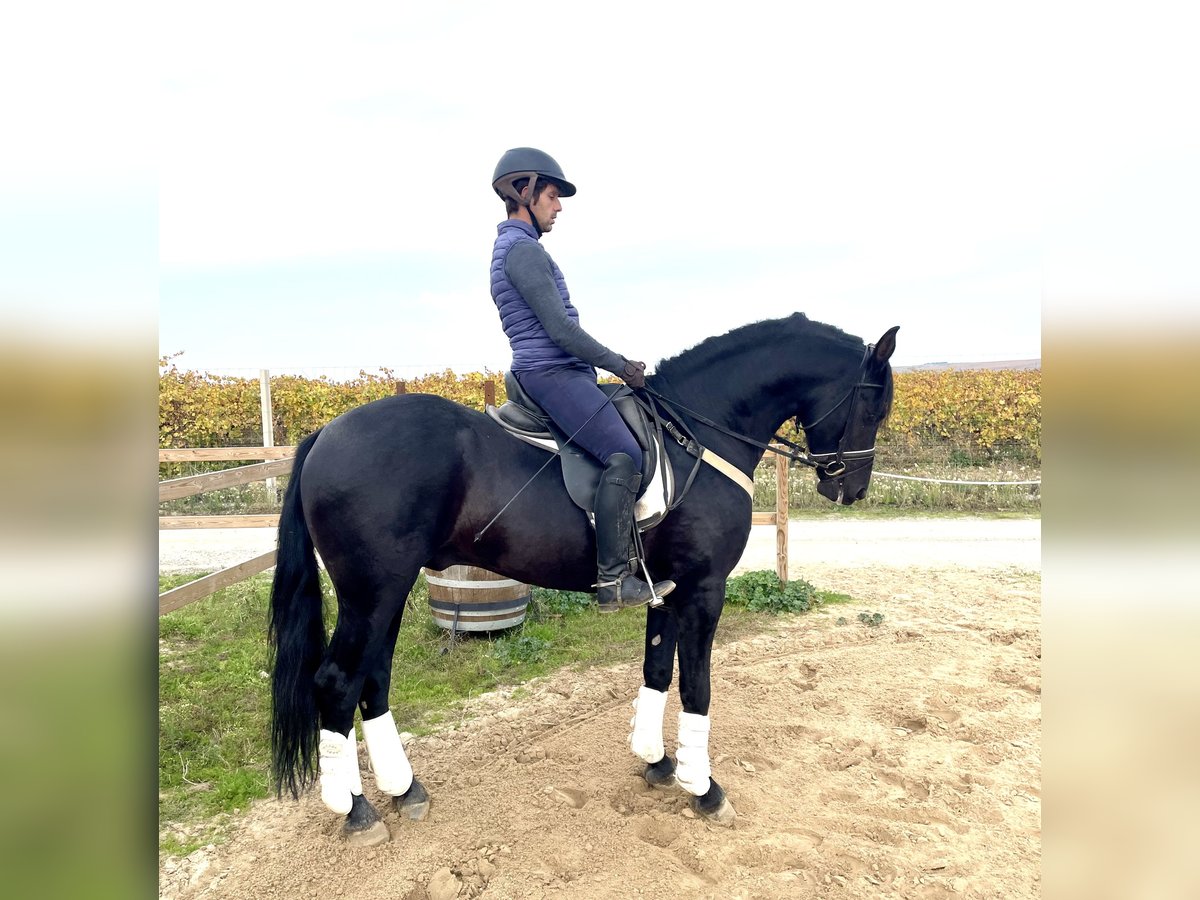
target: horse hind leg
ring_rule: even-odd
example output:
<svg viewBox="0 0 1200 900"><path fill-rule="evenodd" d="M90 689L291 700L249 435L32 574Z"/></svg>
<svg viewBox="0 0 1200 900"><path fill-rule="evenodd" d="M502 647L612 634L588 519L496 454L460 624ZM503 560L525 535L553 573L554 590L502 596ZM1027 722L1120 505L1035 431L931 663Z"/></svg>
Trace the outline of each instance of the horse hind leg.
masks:
<svg viewBox="0 0 1200 900"><path fill-rule="evenodd" d="M357 845L373 845L387 840L391 837L375 809L363 794L354 728L355 710L369 680L381 665L390 665L404 603L416 576L393 583L383 591L364 591L361 583L354 586L353 592L338 588L340 606L337 626L314 679L320 720L319 749L319 781L322 800L331 811L344 816L343 833L347 840ZM379 598L371 610L347 602L348 597L368 597ZM371 740L372 730L364 727L364 737ZM385 629L378 626L381 621L389 622Z"/></svg>
<svg viewBox="0 0 1200 900"><path fill-rule="evenodd" d="M391 797L397 812L412 821L422 821L427 817L430 806L430 798L425 788L415 776L390 709L390 678L400 617L397 616L390 630L387 643L372 669L367 676L359 705L362 717L362 727L370 761L378 789Z"/></svg>

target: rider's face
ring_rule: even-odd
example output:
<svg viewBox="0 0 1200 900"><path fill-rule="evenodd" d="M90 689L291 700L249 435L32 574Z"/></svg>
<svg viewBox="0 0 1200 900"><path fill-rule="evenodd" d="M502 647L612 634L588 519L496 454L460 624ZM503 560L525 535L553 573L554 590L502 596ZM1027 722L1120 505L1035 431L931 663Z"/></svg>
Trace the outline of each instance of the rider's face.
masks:
<svg viewBox="0 0 1200 900"><path fill-rule="evenodd" d="M559 199L559 189L557 185L551 184L545 189L529 208L531 215L536 217L537 222L543 232L551 231L557 214L562 210L562 205Z"/></svg>

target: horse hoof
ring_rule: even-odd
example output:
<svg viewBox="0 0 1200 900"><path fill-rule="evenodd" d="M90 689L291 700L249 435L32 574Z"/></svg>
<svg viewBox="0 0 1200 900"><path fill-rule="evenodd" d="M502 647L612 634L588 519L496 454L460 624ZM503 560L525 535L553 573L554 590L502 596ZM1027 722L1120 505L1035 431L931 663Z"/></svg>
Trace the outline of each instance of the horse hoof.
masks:
<svg viewBox="0 0 1200 900"><path fill-rule="evenodd" d="M351 847L373 847L390 841L390 833L386 825L381 819L371 803L361 795L353 795L352 800L352 808L341 828L343 837Z"/></svg>
<svg viewBox="0 0 1200 900"><path fill-rule="evenodd" d="M405 794L393 798L393 803L397 812L413 821L423 821L428 815L430 807L430 797L421 783L415 777L409 789Z"/></svg>
<svg viewBox="0 0 1200 900"><path fill-rule="evenodd" d="M647 764L643 773L644 778L650 786L661 789L668 789L678 787L678 781L675 774L675 763L667 754L662 759L655 763Z"/></svg>
<svg viewBox="0 0 1200 900"><path fill-rule="evenodd" d="M391 838L390 832L384 822L380 820L375 822L364 830L351 830L343 825L343 836L350 847L362 848L374 847L389 842Z"/></svg>
<svg viewBox="0 0 1200 900"><path fill-rule="evenodd" d="M704 796L693 797L690 803L692 810L707 820L725 827L731 827L736 819L736 812L728 800L723 789L713 780L708 791Z"/></svg>

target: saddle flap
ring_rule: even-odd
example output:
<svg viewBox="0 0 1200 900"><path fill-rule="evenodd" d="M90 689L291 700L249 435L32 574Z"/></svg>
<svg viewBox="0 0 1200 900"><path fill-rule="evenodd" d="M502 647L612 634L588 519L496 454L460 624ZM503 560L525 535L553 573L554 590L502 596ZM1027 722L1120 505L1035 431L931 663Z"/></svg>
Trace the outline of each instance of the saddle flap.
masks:
<svg viewBox="0 0 1200 900"><path fill-rule="evenodd" d="M594 511L595 494L604 470L603 465L589 453L573 443L568 444L567 435L552 423L548 426L559 449L564 482L573 501L581 508L590 513ZM645 494L654 478L658 459L656 446L652 444L650 448L643 448L642 479L637 495L639 499Z"/></svg>

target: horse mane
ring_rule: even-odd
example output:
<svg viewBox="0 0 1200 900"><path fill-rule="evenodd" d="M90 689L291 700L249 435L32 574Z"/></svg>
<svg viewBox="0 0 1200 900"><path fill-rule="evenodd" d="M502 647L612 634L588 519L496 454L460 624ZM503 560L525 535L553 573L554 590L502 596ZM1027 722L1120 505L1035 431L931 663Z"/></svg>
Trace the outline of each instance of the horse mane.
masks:
<svg viewBox="0 0 1200 900"><path fill-rule="evenodd" d="M785 346L794 354L796 342L806 340L812 342L829 341L849 347L863 348L862 338L851 335L834 326L812 320L803 313L798 312L784 318L760 320L734 329L724 334L710 337L698 344L658 363L654 371L669 381L681 380L706 370L730 355L738 355L749 351L770 352L772 347Z"/></svg>

